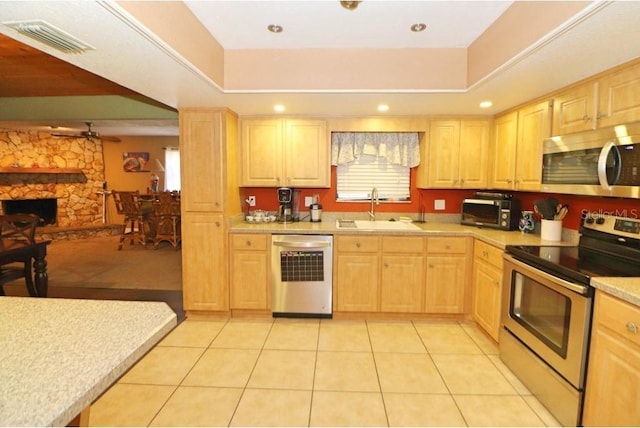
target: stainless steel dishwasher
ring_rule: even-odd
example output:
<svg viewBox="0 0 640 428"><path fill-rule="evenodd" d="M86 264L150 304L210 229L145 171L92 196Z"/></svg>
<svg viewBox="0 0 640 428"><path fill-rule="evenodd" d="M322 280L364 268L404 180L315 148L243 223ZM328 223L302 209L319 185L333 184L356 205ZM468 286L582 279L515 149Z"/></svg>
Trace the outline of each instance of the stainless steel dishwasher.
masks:
<svg viewBox="0 0 640 428"><path fill-rule="evenodd" d="M271 266L272 278L272 311L274 317L315 317L332 318L332 301L333 235L281 235L273 234L272 239Z"/></svg>

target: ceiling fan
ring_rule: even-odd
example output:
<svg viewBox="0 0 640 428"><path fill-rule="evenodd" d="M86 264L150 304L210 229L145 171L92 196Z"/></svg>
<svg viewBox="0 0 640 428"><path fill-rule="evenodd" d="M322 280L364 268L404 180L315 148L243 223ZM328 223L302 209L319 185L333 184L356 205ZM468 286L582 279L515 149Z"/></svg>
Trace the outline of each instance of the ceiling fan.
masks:
<svg viewBox="0 0 640 428"><path fill-rule="evenodd" d="M121 139L117 137L107 136L102 136L97 132L92 130L91 125L92 127L92 122L85 122L89 130L80 132L80 134L69 134L55 133L51 133L51 135L56 137L79 138L84 138L92 141L96 139L100 139L106 141L117 142L121 142Z"/></svg>

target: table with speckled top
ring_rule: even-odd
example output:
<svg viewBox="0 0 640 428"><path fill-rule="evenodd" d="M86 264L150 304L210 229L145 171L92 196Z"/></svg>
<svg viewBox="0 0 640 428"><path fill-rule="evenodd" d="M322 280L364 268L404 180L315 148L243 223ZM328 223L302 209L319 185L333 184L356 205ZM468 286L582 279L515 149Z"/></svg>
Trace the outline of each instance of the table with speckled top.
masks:
<svg viewBox="0 0 640 428"><path fill-rule="evenodd" d="M164 302L137 302L12 297L0 297L0 426L65 426L82 412L170 331L177 325L176 315Z"/></svg>

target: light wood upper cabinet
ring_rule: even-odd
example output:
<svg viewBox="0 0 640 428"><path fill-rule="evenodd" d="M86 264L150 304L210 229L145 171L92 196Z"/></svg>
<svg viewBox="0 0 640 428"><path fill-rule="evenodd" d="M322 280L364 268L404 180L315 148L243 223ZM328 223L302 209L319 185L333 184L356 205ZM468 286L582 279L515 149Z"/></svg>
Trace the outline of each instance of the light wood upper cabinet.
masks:
<svg viewBox="0 0 640 428"><path fill-rule="evenodd" d="M571 133L595 129L596 125L597 107L597 96L598 84L594 82L590 82L573 88L554 96L553 103L553 135L563 135Z"/></svg>
<svg viewBox="0 0 640 428"><path fill-rule="evenodd" d="M494 146L491 172L490 177L490 186L497 189L538 191L541 185L542 149L543 141L551 135L550 102L544 101L497 118L494 123Z"/></svg>
<svg viewBox="0 0 640 428"><path fill-rule="evenodd" d="M516 154L517 146L517 138L518 112L516 111L496 118L494 122L494 133L492 165L490 170L489 181L490 187L500 189L512 189L515 185Z"/></svg>
<svg viewBox="0 0 640 428"><path fill-rule="evenodd" d="M612 73L608 74L599 80L598 125L600 127L612 126L640 120L640 63L631 66Z"/></svg>
<svg viewBox="0 0 640 428"><path fill-rule="evenodd" d="M241 186L264 187L290 186L295 187L330 187L330 144L327 133L326 120L280 119L243 119L241 123Z"/></svg>
<svg viewBox="0 0 640 428"><path fill-rule="evenodd" d="M427 154L428 171L426 184L418 178L418 187L429 188L479 188L486 187L490 128L489 121L479 120L448 120L444 121L432 121L430 125L429 142L423 148Z"/></svg>
<svg viewBox="0 0 640 428"><path fill-rule="evenodd" d="M518 120L516 160L515 190L521 190L538 191L541 185L542 171L542 155L543 141L551 136L550 108L550 102L544 101L519 110L518 115Z"/></svg>
<svg viewBox="0 0 640 428"><path fill-rule="evenodd" d="M596 294L586 387L584 416L582 421L584 426L636 426L640 425L640 357L640 308L597 290Z"/></svg>
<svg viewBox="0 0 640 428"><path fill-rule="evenodd" d="M640 120L640 63L636 63L616 69L606 73L599 77L569 88L554 96L553 107L553 135L562 135L632 122Z"/></svg>

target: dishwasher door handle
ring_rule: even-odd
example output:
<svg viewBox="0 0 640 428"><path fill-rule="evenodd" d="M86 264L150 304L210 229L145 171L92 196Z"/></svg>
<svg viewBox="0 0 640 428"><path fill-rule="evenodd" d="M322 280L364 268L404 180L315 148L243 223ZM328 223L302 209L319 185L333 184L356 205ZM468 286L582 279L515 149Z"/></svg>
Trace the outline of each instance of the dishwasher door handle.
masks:
<svg viewBox="0 0 640 428"><path fill-rule="evenodd" d="M329 242L310 242L298 241L294 242L288 241L272 241L273 245L276 246L288 248L324 248L331 247L332 244Z"/></svg>

